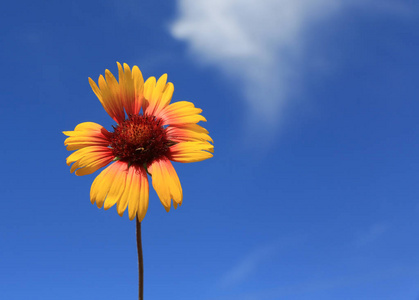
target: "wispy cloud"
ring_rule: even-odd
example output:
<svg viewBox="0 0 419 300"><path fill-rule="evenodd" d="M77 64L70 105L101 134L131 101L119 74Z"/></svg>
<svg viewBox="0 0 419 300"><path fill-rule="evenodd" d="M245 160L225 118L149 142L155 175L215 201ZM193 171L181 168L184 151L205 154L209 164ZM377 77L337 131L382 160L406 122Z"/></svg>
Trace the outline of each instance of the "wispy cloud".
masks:
<svg viewBox="0 0 419 300"><path fill-rule="evenodd" d="M290 284L249 292L244 291L240 293L232 295L218 296L215 298L210 298L207 300L267 300L304 298L317 299L321 299L315 296L323 291L331 291L349 287L356 288L359 286L371 284L379 282L385 282L390 279L405 278L416 278L419 274L419 267L416 265L397 265L392 267L387 266L384 268L382 267L376 270L369 270L362 273L348 274L335 277L326 277L322 279L312 280L294 284Z"/></svg>
<svg viewBox="0 0 419 300"><path fill-rule="evenodd" d="M376 223L372 225L368 228L368 229L361 233L355 238L354 245L357 247L361 247L369 244L375 241L385 234L388 230L389 228L388 224L382 223Z"/></svg>
<svg viewBox="0 0 419 300"><path fill-rule="evenodd" d="M186 41L192 54L200 61L216 66L225 74L233 79L247 101L250 120L244 120L259 131L260 126L276 128L283 116L284 109L298 92L304 90L301 74L304 70L303 64L310 56L308 43L313 34L317 34L326 26L330 26L327 21L349 7L356 7L376 11L405 12L406 5L390 0L356 0L347 2L342 0L178 0L178 15L171 27L171 33L175 38Z"/></svg>
<svg viewBox="0 0 419 300"><path fill-rule="evenodd" d="M217 66L227 75L234 77L248 103L249 110L265 125L273 125L277 124L281 110L287 103L294 90L298 90L298 65L303 54L304 36L305 31L318 21L334 14L340 8L340 0L215 0L211 1L201 0L178 0L179 18L173 23L171 30L174 37L188 42L191 52L201 60Z"/></svg>
<svg viewBox="0 0 419 300"><path fill-rule="evenodd" d="M277 259L277 255L282 255L291 249L299 247L306 242L307 237L304 235L295 235L287 237L283 235L279 240L274 240L266 244L260 245L251 251L229 269L223 273L218 284L219 288L227 289L231 287L237 286L245 282L253 276L257 276L258 269L272 263L273 260Z"/></svg>
<svg viewBox="0 0 419 300"><path fill-rule="evenodd" d="M219 286L223 288L227 288L241 283L243 282L254 273L261 264L272 257L278 249L278 246L274 245L268 245L266 246L260 247L255 250L249 254L240 261L233 267L223 275L220 281Z"/></svg>

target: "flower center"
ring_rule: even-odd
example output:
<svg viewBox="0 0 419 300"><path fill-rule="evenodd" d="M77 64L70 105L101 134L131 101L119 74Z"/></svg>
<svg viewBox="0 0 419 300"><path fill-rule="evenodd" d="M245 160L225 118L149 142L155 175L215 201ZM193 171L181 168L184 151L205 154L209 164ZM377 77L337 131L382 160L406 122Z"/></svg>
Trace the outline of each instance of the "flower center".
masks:
<svg viewBox="0 0 419 300"><path fill-rule="evenodd" d="M131 115L120 124L115 127L111 137L111 146L113 155L120 160L133 164L144 165L166 154L171 143L167 138L165 128L161 125L162 121L161 119L157 119L153 116L135 115Z"/></svg>

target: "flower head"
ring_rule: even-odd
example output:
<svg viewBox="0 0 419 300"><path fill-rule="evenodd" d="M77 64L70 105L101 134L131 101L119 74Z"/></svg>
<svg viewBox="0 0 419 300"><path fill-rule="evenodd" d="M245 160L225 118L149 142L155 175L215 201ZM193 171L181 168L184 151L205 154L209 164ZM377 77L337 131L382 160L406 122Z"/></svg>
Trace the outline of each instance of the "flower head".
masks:
<svg viewBox="0 0 419 300"><path fill-rule="evenodd" d="M122 216L127 207L129 219L133 219L137 216L139 221L143 220L148 207L149 192L148 173L151 177L152 184L166 210L170 210L172 200L175 208L182 203L183 196L180 182L171 161L187 163L201 161L212 157L213 149L212 140L205 129L196 123L207 120L200 114L203 110L196 108L192 102L182 101L170 104L174 89L173 83L168 82L166 73L158 79L151 77L145 82L138 67L134 66L131 71L130 66L117 63L119 72L119 83L109 70L105 70L105 77L99 76L98 85L89 77L91 87L106 111L117 124L112 133L100 125L92 122L78 124L73 131L63 131L68 137L64 143L69 151L77 150L67 158L67 164L72 166L70 171L80 176L90 174L109 164L95 179L91 187L90 197L92 204L96 202L97 206L106 210L116 204L118 214Z"/></svg>

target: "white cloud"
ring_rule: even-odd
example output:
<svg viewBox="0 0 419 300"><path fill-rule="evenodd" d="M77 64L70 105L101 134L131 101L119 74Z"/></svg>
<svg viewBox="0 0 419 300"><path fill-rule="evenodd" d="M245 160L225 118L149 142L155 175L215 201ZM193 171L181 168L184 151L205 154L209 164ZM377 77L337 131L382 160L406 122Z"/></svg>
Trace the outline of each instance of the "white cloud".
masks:
<svg viewBox="0 0 419 300"><path fill-rule="evenodd" d="M239 83L244 96L248 103L249 110L265 125L276 125L282 109L294 90L298 89L298 71L297 66L303 54L304 38L306 30L318 21L334 14L339 8L341 0L187 0L178 0L179 15L177 20L172 24L171 31L174 37L188 42L191 52L200 60L218 67L226 74L235 78L235 82Z"/></svg>
<svg viewBox="0 0 419 300"><path fill-rule="evenodd" d="M201 62L213 65L232 78L232 82L237 83L239 88L247 102L249 119L243 120L258 131L262 127L276 128L283 117L284 108L305 89L300 75L304 72L303 63L313 58L307 44L312 34L317 34L326 26L331 26L326 22L320 25L320 22L331 20L340 12L349 8L364 9L368 11L402 14L408 10L406 5L394 0L355 0L351 1L337 0L178 0L178 15L170 30L175 38L186 41L192 54Z"/></svg>

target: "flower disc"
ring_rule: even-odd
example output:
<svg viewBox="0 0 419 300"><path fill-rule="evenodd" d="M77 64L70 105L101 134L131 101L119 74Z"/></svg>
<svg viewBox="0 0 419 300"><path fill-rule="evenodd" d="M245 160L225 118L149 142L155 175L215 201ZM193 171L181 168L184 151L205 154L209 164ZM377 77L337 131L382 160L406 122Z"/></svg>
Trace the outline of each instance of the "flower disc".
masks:
<svg viewBox="0 0 419 300"><path fill-rule="evenodd" d="M143 115L131 115L119 125L117 125L110 139L111 143L110 145L113 155L118 159L122 161L127 162L132 165L144 165L166 154L171 144L168 141L165 128L163 128L161 119L157 119L153 116Z"/></svg>

